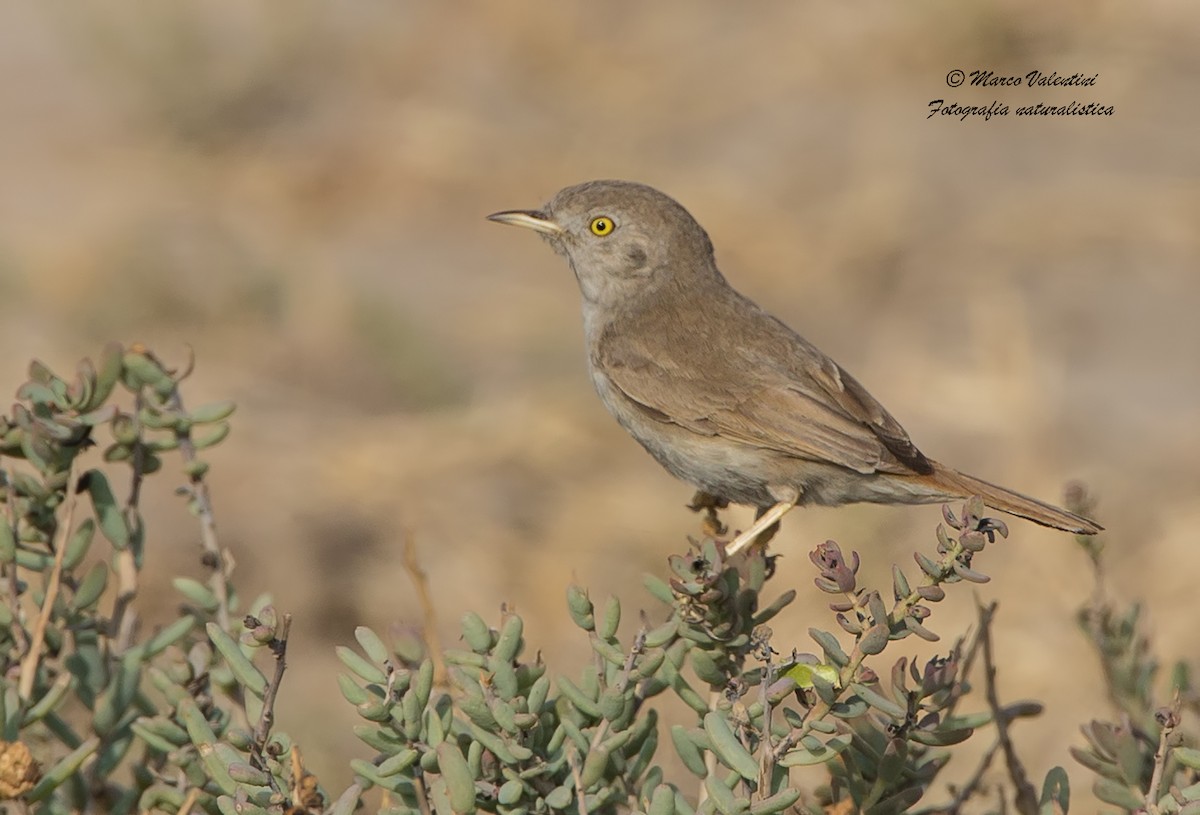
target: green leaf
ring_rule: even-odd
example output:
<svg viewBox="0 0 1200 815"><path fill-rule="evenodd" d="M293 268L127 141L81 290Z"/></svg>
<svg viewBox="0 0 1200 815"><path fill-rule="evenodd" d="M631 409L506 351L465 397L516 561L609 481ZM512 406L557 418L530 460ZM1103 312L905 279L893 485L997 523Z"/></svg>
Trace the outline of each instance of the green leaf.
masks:
<svg viewBox="0 0 1200 815"><path fill-rule="evenodd" d="M362 759L355 758L350 761L351 770L356 774L371 783L393 792L399 792L407 785L411 783L404 775L383 776L379 773L377 767L370 762Z"/></svg>
<svg viewBox="0 0 1200 815"><path fill-rule="evenodd" d="M974 729L988 724L993 720L993 716L990 710L984 710L975 713L951 716L943 720L940 726L941 729L953 730L960 729Z"/></svg>
<svg viewBox="0 0 1200 815"><path fill-rule="evenodd" d="M586 754L580 774L580 785L585 791L600 782L603 778L613 752L621 747L628 739L630 735L629 731L624 731L606 739Z"/></svg>
<svg viewBox="0 0 1200 815"><path fill-rule="evenodd" d="M586 631L595 631L594 607L585 590L573 584L568 587L567 594L568 609L576 625Z"/></svg>
<svg viewBox="0 0 1200 815"><path fill-rule="evenodd" d="M522 618L516 614L510 614L503 624L495 646L493 650L493 655L495 659L505 662L512 662L519 652L522 644L523 626Z"/></svg>
<svg viewBox="0 0 1200 815"><path fill-rule="evenodd" d="M480 727L473 722L468 721L466 724L471 736L482 744L485 748L496 756L503 764L514 765L518 763L518 759L507 743L496 735ZM521 745L510 745L515 748Z"/></svg>
<svg viewBox="0 0 1200 815"><path fill-rule="evenodd" d="M201 582L190 577L175 577L169 584L175 587L175 591L183 595L201 611L213 612L221 608L221 602L208 586Z"/></svg>
<svg viewBox="0 0 1200 815"><path fill-rule="evenodd" d="M626 707L626 694L615 687L610 687L601 693L598 703L598 707L604 719L613 722L620 718Z"/></svg>
<svg viewBox="0 0 1200 815"><path fill-rule="evenodd" d="M596 700L589 698L581 689L565 676L559 676L558 681L558 687L561 694L568 699L575 708L586 716L595 719L601 719L602 715Z"/></svg>
<svg viewBox="0 0 1200 815"><path fill-rule="evenodd" d="M860 697L856 695L851 695L833 704L830 711L833 716L842 719L850 719L859 717L865 714L868 709L867 703Z"/></svg>
<svg viewBox="0 0 1200 815"><path fill-rule="evenodd" d="M243 761L234 761L229 763L228 770L230 777L240 784L264 787L269 785L270 779L267 773L254 767Z"/></svg>
<svg viewBox="0 0 1200 815"><path fill-rule="evenodd" d="M109 571L107 565L102 562L95 562L80 582L71 600L70 606L73 611L77 612L89 609L98 601L106 588Z"/></svg>
<svg viewBox="0 0 1200 815"><path fill-rule="evenodd" d="M78 566L85 556L92 542L96 526L94 520L89 518L80 523L67 542L63 560L63 570L69 572ZM4 560L2 554L4 529L0 527L0 560ZM7 526L7 524L0 524L0 526Z"/></svg>
<svg viewBox="0 0 1200 815"><path fill-rule="evenodd" d="M739 815L749 809L749 801L738 797L722 781L717 774L712 774L705 777L704 784L710 798L721 815Z"/></svg>
<svg viewBox="0 0 1200 815"><path fill-rule="evenodd" d="M352 733L369 746L381 753L390 754L398 750L407 749L407 744L389 728L382 728L372 725L360 724L352 727Z"/></svg>
<svg viewBox="0 0 1200 815"><path fill-rule="evenodd" d="M928 730L914 729L909 731L908 738L912 741L929 746L949 746L963 742L973 734L973 729L966 729L950 730L946 729Z"/></svg>
<svg viewBox="0 0 1200 815"><path fill-rule="evenodd" d="M850 745L852 738L849 734L842 734L833 737L823 743L816 739L806 740L804 744L791 750L780 759L779 764L784 767L813 765L830 761Z"/></svg>
<svg viewBox="0 0 1200 815"><path fill-rule="evenodd" d="M217 445L227 437L232 427L226 422L217 423L209 432L197 437L193 435L193 446L195 450L202 450Z"/></svg>
<svg viewBox="0 0 1200 815"><path fill-rule="evenodd" d="M177 704L177 713L187 731L192 743L198 747L203 745L215 743L216 736L209 723L192 697L185 697Z"/></svg>
<svg viewBox="0 0 1200 815"><path fill-rule="evenodd" d="M929 576L937 580L942 579L943 574L943 570L939 564L920 552L914 552L914 558L922 570Z"/></svg>
<svg viewBox="0 0 1200 815"><path fill-rule="evenodd" d="M179 618L153 636L144 646L144 654L147 659L155 656L182 639L192 631L197 621L193 616L188 615Z"/></svg>
<svg viewBox="0 0 1200 815"><path fill-rule="evenodd" d="M1061 766L1055 766L1048 772L1044 781L1039 802L1041 815L1055 815L1056 811L1063 813L1069 812L1070 792L1068 775Z"/></svg>
<svg viewBox="0 0 1200 815"><path fill-rule="evenodd" d="M835 637L831 633L815 628L809 628L809 634L823 650L828 661L839 667L844 667L848 665L850 660Z"/></svg>
<svg viewBox="0 0 1200 815"><path fill-rule="evenodd" d="M151 717L143 716L131 724L131 729L148 743L152 743L158 749L164 752L169 752L189 742L189 734L175 722L163 716L157 716Z"/></svg>
<svg viewBox="0 0 1200 815"><path fill-rule="evenodd" d="M817 664L795 663L784 671L780 676L792 679L798 687L808 689L813 687L813 678L814 674L818 676L828 684L836 686L839 680L839 672L835 667L825 664Z"/></svg>
<svg viewBox="0 0 1200 815"><path fill-rule="evenodd" d="M567 810L570 806L574 798L573 784L563 783L545 795L545 805L555 812L562 812Z"/></svg>
<svg viewBox="0 0 1200 815"><path fill-rule="evenodd" d="M221 421L229 417L236 410L236 405L233 401L228 400L220 402L206 404L190 412L189 417L194 424L206 424Z"/></svg>
<svg viewBox="0 0 1200 815"><path fill-rule="evenodd" d="M76 681L74 675L64 671L56 678L54 682L41 698L34 702L24 716L22 727L26 727L52 713L59 705L74 686Z"/></svg>
<svg viewBox="0 0 1200 815"><path fill-rule="evenodd" d="M385 672L350 648L345 646L335 646L335 653L345 666L365 681L370 683L385 684L387 679Z"/></svg>
<svg viewBox="0 0 1200 815"><path fill-rule="evenodd" d="M34 803L40 802L56 789L76 774L81 766L100 746L100 739L93 736L56 763L24 797L27 802Z"/></svg>
<svg viewBox="0 0 1200 815"><path fill-rule="evenodd" d="M674 595L669 585L659 577L648 573L643 575L643 584L649 593L657 599L669 605L674 605Z"/></svg>
<svg viewBox="0 0 1200 815"><path fill-rule="evenodd" d="M519 779L513 778L501 785L497 793L497 800L503 807L512 807L520 800L524 793L524 783Z"/></svg>
<svg viewBox="0 0 1200 815"><path fill-rule="evenodd" d="M85 475L88 491L91 497L95 514L101 531L116 549L123 549L129 546L130 540L129 529L107 479L101 471L91 469Z"/></svg>
<svg viewBox="0 0 1200 815"><path fill-rule="evenodd" d="M626 655L617 647L599 638L592 638L591 643L593 650L609 663L614 666L620 668L624 666L626 659Z"/></svg>
<svg viewBox="0 0 1200 815"><path fill-rule="evenodd" d="M615 596L610 596L606 602L601 615L601 624L597 631L598 635L603 639L608 640L612 638L616 635L619 625L621 617L621 609L619 601Z"/></svg>
<svg viewBox="0 0 1200 815"><path fill-rule="evenodd" d="M493 642L493 633L483 619L476 612L468 611L463 616L461 622L463 633L463 639L474 652L481 655L486 655L491 650Z"/></svg>
<svg viewBox="0 0 1200 815"><path fill-rule="evenodd" d="M858 644L861 651L867 655L876 655L883 651L889 640L889 630L887 625L880 623L869 628L861 637Z"/></svg>
<svg viewBox="0 0 1200 815"><path fill-rule="evenodd" d="M529 690L527 696L527 708L530 713L535 715L539 714L547 699L550 687L550 681L548 676L544 675L536 680Z"/></svg>
<svg viewBox="0 0 1200 815"><path fill-rule="evenodd" d="M1101 757L1092 751L1073 746L1068 748L1072 756L1081 764L1099 775L1121 783L1123 778L1120 768L1113 761Z"/></svg>
<svg viewBox="0 0 1200 815"><path fill-rule="evenodd" d="M1200 770L1200 750L1186 747L1177 747L1173 749L1173 756L1183 765L1191 769Z"/></svg>
<svg viewBox="0 0 1200 815"><path fill-rule="evenodd" d="M677 638L679 627L679 619L673 615L667 622L653 629L648 632L645 639L645 646L649 649L655 649L665 647Z"/></svg>
<svg viewBox="0 0 1200 815"><path fill-rule="evenodd" d="M337 679L340 691L345 699L351 704L357 706L366 702L370 699L372 694L346 675L339 673Z"/></svg>
<svg viewBox="0 0 1200 815"><path fill-rule="evenodd" d="M774 815L790 807L799 799L802 791L798 788L786 788L776 794L753 803L750 808L750 815Z"/></svg>
<svg viewBox="0 0 1200 815"><path fill-rule="evenodd" d="M1139 794L1124 783L1105 778L1099 778L1093 785L1093 791L1100 800L1129 811L1136 811L1144 807L1145 802Z"/></svg>
<svg viewBox="0 0 1200 815"><path fill-rule="evenodd" d="M15 562L16 552L16 540L11 526L10 526L6 517L0 517L0 563L9 564Z"/></svg>
<svg viewBox="0 0 1200 815"><path fill-rule="evenodd" d="M689 737L687 729L679 725L672 725L671 730L671 737L677 753L687 769L700 778L705 778L707 774L707 769L702 751L698 745Z"/></svg>
<svg viewBox="0 0 1200 815"><path fill-rule="evenodd" d="M769 605L758 612L753 619L753 624L756 626L766 623L794 601L797 595L796 590L788 590Z"/></svg>
<svg viewBox="0 0 1200 815"><path fill-rule="evenodd" d="M158 733L145 727L141 721L135 721L130 726L131 731L145 744L152 750L163 753L169 753L176 749L177 745L173 744L160 736Z"/></svg>
<svg viewBox="0 0 1200 815"><path fill-rule="evenodd" d="M81 413L93 411L105 402L109 397L122 372L122 359L124 350L120 343L110 342L105 346L100 355L95 386L86 404L79 407Z"/></svg>
<svg viewBox="0 0 1200 815"><path fill-rule="evenodd" d="M675 815L675 792L673 788L663 783L654 788L651 795L650 804L647 810L647 815ZM755 813L755 815L773 815L773 813Z"/></svg>
<svg viewBox="0 0 1200 815"><path fill-rule="evenodd" d="M261 700L265 694L268 686L267 678L254 666L252 662L241 649L238 643L216 623L210 622L205 626L208 636L225 661L239 683Z"/></svg>
<svg viewBox="0 0 1200 815"><path fill-rule="evenodd" d="M725 717L715 710L704 716L704 728L710 739L715 753L724 763L748 781L757 780L759 769L758 763L737 737Z"/></svg>
<svg viewBox="0 0 1200 815"><path fill-rule="evenodd" d="M892 700L878 693L868 685L860 683L851 683L850 690L864 700L868 705L895 720L904 720L907 715L907 710Z"/></svg>
<svg viewBox="0 0 1200 815"><path fill-rule="evenodd" d="M718 662L715 654L702 648L693 648L690 652L691 664L697 678L714 688L721 689L728 683L729 677Z"/></svg>
<svg viewBox="0 0 1200 815"><path fill-rule="evenodd" d="M451 807L457 815L469 815L475 811L476 794L474 779L464 757L457 744L451 741L444 741L436 746L439 771L446 784Z"/></svg>
<svg viewBox="0 0 1200 815"><path fill-rule="evenodd" d="M355 637L369 658L378 664L382 664L390 659L390 652L380 638L370 629L364 626L358 626L355 630Z"/></svg>

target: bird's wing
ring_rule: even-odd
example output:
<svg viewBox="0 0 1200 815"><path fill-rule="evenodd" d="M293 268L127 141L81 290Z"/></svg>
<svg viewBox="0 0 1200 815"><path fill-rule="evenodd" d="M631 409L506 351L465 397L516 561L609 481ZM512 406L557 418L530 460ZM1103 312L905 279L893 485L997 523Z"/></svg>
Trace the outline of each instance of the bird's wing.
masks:
<svg viewBox="0 0 1200 815"><path fill-rule="evenodd" d="M805 343L812 350L811 363L805 367L811 379L821 388L822 395L832 401L846 417L858 423L871 432L896 459L908 469L921 474L933 473L933 466L915 445L899 422L852 376L831 359L809 344Z"/></svg>
<svg viewBox="0 0 1200 815"><path fill-rule="evenodd" d="M596 362L609 381L645 413L659 421L671 422L703 435L713 435L815 461L830 462L860 472L928 473L933 469L896 420L849 374L780 323L783 330L758 358L740 348L733 353L736 358L713 355L701 371L693 363L681 364L675 345L655 343L653 351L627 335L614 342L615 336L605 333L596 349Z"/></svg>

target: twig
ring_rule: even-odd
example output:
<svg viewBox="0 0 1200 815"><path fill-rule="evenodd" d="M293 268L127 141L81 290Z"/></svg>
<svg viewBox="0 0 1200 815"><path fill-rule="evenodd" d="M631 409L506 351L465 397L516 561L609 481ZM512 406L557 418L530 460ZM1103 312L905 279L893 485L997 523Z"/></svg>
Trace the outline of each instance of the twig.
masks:
<svg viewBox="0 0 1200 815"><path fill-rule="evenodd" d="M192 786L189 790L183 802L178 810L177 815L190 815L191 810L197 801L200 793L200 788Z"/></svg>
<svg viewBox="0 0 1200 815"><path fill-rule="evenodd" d="M770 781L774 764L773 758L774 754L772 741L771 726L773 711L771 704L769 689L774 683L776 678L776 672L771 657L771 652L767 650L760 690L760 702L762 706L763 725L761 731L760 759L758 788L757 792L760 798L766 798L771 794L770 787Z"/></svg>
<svg viewBox="0 0 1200 815"><path fill-rule="evenodd" d="M645 626L639 631L626 658L621 676L617 680L616 690L623 692L628 685L636 659L643 651L647 630ZM596 750L608 732L610 723L607 719L603 719L597 727L589 746L590 751Z"/></svg>
<svg viewBox="0 0 1200 815"><path fill-rule="evenodd" d="M923 577L918 587L911 589L908 595L902 598L897 598L889 615L889 621L900 621L904 619L912 608L922 602L922 598L918 588L937 587L949 576L953 574L954 565L965 550L957 538L951 538L951 545L936 564L940 572L938 577L923 572Z"/></svg>
<svg viewBox="0 0 1200 815"><path fill-rule="evenodd" d="M31 695L44 642L45 633L60 588L63 563L71 531L78 492L78 484L75 475L75 462L73 458L68 473L65 517L63 523L59 526L53 566L49 578L43 602L30 644L30 648L21 665L19 685L19 698L27 701Z"/></svg>
<svg viewBox="0 0 1200 815"><path fill-rule="evenodd" d="M982 648L982 627L977 627L970 635L969 643L964 647L965 636L956 641L953 652L961 655L960 662L959 675L965 679L970 675L976 660ZM967 689L962 683L956 683L950 690L951 696L948 704L944 707L942 715L943 719L954 715ZM975 596L977 607L979 604L977 593Z"/></svg>
<svg viewBox="0 0 1200 815"><path fill-rule="evenodd" d="M717 754L711 750L706 750L704 754L704 776L710 776L717 773ZM717 710L717 703L721 701L721 690L709 690L708 695L708 710ZM700 790L696 795L696 804L703 804L708 798L708 786L702 777L700 781Z"/></svg>
<svg viewBox="0 0 1200 815"><path fill-rule="evenodd" d="M998 738L990 747L981 760L976 770L968 780L959 790L952 802L943 809L937 810L948 815L956 815L961 812L962 808L977 791L981 786L983 777L989 768L995 754L1002 747Z"/></svg>
<svg viewBox="0 0 1200 815"><path fill-rule="evenodd" d="M416 796L421 815L434 815L432 814L428 798L428 791L424 781L424 775L420 770L418 764L418 769L413 778L413 783L416 790Z"/></svg>
<svg viewBox="0 0 1200 815"><path fill-rule="evenodd" d="M115 639L115 654L122 655L131 647L138 620L136 612L128 613L138 590L138 578L139 574L134 553L130 546L115 553L113 568L118 578L118 593L114 606L114 611L108 628L110 637Z"/></svg>
<svg viewBox="0 0 1200 815"><path fill-rule="evenodd" d="M1180 713L1181 700L1177 689L1172 707L1168 708L1163 708L1156 712L1155 718L1161 729L1159 740L1154 759L1152 777L1144 799L1146 811L1152 815L1157 815L1161 811L1158 805L1159 794L1165 767L1170 750L1169 739L1180 723Z"/></svg>
<svg viewBox="0 0 1200 815"><path fill-rule="evenodd" d="M108 627L108 637L116 641L115 653L121 654L131 645L136 621L135 615L125 616L138 592L138 570L131 546L117 552L114 567L118 580L118 589ZM140 442L133 445L131 486L123 511L123 516L128 526L136 515L145 472L145 458L146 448ZM140 392L135 397L133 420L140 436L141 428L139 418L145 399Z"/></svg>
<svg viewBox="0 0 1200 815"><path fill-rule="evenodd" d="M216 612L217 622L224 631L230 631L229 600L227 583L229 566L219 544L214 513L208 486L202 473L189 475L188 491L193 499L201 526L201 540L205 553L204 562L211 570L210 581L211 587L218 600ZM181 456L187 465L199 459L189 431L176 429L175 434ZM166 400L166 406L174 411L185 412L177 383Z"/></svg>
<svg viewBox="0 0 1200 815"><path fill-rule="evenodd" d="M442 640L438 634L437 613L429 593L429 579L417 558L417 546L410 531L406 529L404 533L404 568L417 591L417 601L421 604L422 634L429 657L433 662L433 684L440 688L447 685L446 661L442 658Z"/></svg>
<svg viewBox="0 0 1200 815"><path fill-rule="evenodd" d="M586 805L584 788L582 782L581 770L578 759L578 754L577 749L573 748L568 751L568 763L571 769L573 778L576 788L576 795L578 811L579 815L588 815L588 811Z"/></svg>
<svg viewBox="0 0 1200 815"><path fill-rule="evenodd" d="M1022 815L1037 815L1038 809L1037 795L1017 754L1009 735L1008 719L1000 706L995 680L996 669L993 657L990 625L998 604L993 603L986 607L977 606L983 652L986 698L996 724L998 743L1004 753L1009 776L1015 788L1014 805Z"/></svg>
<svg viewBox="0 0 1200 815"><path fill-rule="evenodd" d="M270 647L276 658L275 672L264 693L262 709L254 736L254 742L251 752L252 764L259 769L267 769L264 753L274 719L274 706L286 667L286 656L287 642L292 618L290 613L285 613L280 623L279 635L271 640Z"/></svg>
<svg viewBox="0 0 1200 815"><path fill-rule="evenodd" d="M17 654L22 655L28 653L30 643L23 624L24 614L19 598L20 593L16 562L15 561L6 568L8 584L7 598L10 606L12 622L10 627L14 641L17 645ZM6 505L8 517L4 522L8 524L15 541L19 539L15 507L16 503L16 497L12 482L8 480L6 484Z"/></svg>

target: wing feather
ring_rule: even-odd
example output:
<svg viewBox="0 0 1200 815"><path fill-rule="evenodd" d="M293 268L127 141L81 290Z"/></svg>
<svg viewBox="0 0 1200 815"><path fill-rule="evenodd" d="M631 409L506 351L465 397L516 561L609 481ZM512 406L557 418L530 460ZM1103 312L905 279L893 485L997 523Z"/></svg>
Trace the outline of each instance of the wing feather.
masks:
<svg viewBox="0 0 1200 815"><path fill-rule="evenodd" d="M639 332L624 333L618 341L614 332L605 332L595 351L595 363L622 393L656 420L672 422L699 434L717 436L809 460L834 463L865 474L877 472L928 473L933 469L897 421L847 372L780 322L760 314L759 325L771 328L762 342L744 344L733 354L711 354L703 370L678 358L680 345L669 342L653 342L653 353L635 338ZM723 348L719 339L711 347Z"/></svg>

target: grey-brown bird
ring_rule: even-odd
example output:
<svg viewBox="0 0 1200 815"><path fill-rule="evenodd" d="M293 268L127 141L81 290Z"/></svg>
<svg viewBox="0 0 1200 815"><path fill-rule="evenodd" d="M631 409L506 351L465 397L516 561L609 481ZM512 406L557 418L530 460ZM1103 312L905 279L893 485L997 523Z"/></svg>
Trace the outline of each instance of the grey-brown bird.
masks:
<svg viewBox="0 0 1200 815"><path fill-rule="evenodd" d="M639 183L605 180L565 188L541 209L504 211L488 216L491 220L535 230L569 261L582 293L585 342L590 374L603 403L618 421L666 470L716 499L758 507L760 517L728 546L736 553L796 505L865 502L888 504L932 503L978 495L992 508L1076 534L1094 534L1103 528L1087 518L952 469L924 456L903 428L860 383L825 354L733 288L718 270L710 237L683 206L665 194Z"/></svg>

